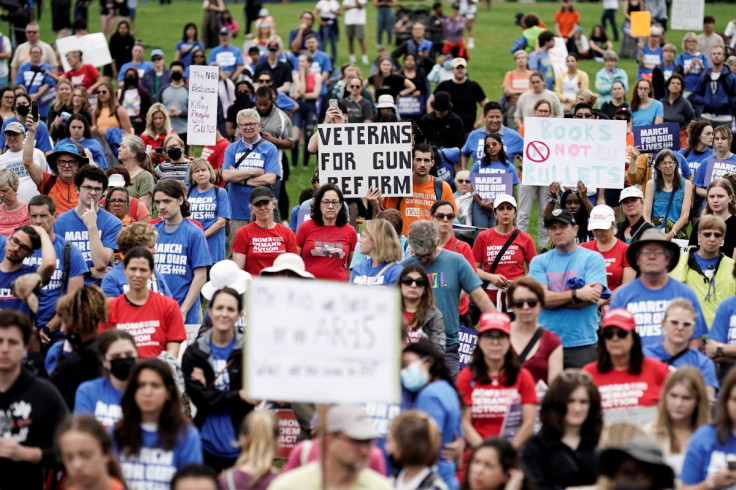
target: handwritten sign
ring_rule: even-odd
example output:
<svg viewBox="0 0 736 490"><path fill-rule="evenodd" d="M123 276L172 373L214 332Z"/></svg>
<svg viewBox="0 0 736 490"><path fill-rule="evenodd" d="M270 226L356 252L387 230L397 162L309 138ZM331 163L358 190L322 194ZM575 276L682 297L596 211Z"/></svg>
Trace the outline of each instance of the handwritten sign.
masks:
<svg viewBox="0 0 736 490"><path fill-rule="evenodd" d="M704 16L705 4L705 0L673 0L672 2L670 18L671 22L671 28L677 30L698 31L702 30L702 20Z"/></svg>
<svg viewBox="0 0 736 490"><path fill-rule="evenodd" d="M345 197L364 197L370 188L379 189L384 197L409 196L413 193L412 174L412 137L411 122L396 123L329 124L319 126L319 157L318 164L320 185L330 183L338 186Z"/></svg>
<svg viewBox="0 0 736 490"><path fill-rule="evenodd" d="M626 131L626 121L578 119L532 118L525 118L525 142L523 158L523 184L547 186L552 182L559 182L566 186L575 186L580 179L589 187L612 189L623 189L625 173Z"/></svg>
<svg viewBox="0 0 736 490"><path fill-rule="evenodd" d="M720 160L712 157L707 160L706 174L704 184L707 188L711 181L722 177L727 174L736 174L736 160Z"/></svg>
<svg viewBox="0 0 736 490"><path fill-rule="evenodd" d="M635 145L640 147L642 152L655 154L664 149L670 149L674 151L678 150L680 146L679 123L667 123L667 124L636 126L633 129L633 133Z"/></svg>
<svg viewBox="0 0 736 490"><path fill-rule="evenodd" d="M649 37L651 30L651 13L645 10L643 11L639 11L631 12L631 33L633 37Z"/></svg>
<svg viewBox="0 0 736 490"><path fill-rule="evenodd" d="M509 173L471 173L470 178L474 189L483 201L491 201L495 200L496 196L500 194L504 194L513 195L513 174Z"/></svg>
<svg viewBox="0 0 736 490"><path fill-rule="evenodd" d="M67 71L72 70L66 58L66 54L71 51L81 51L83 55L82 62L97 67L108 65L112 60L107 40L102 32L98 33L87 34L83 36L69 36L56 39L56 44L64 70Z"/></svg>
<svg viewBox="0 0 736 490"><path fill-rule="evenodd" d="M317 287L313 281L265 277L254 278L248 290L248 318L244 362L244 388L249 398L321 403L398 403L400 398L399 374L400 342L400 295L396 288L361 288L347 283L324 281Z"/></svg>
<svg viewBox="0 0 736 490"><path fill-rule="evenodd" d="M214 145L216 140L218 92L218 67L192 65L190 69L189 90L189 107L187 125L187 145Z"/></svg>

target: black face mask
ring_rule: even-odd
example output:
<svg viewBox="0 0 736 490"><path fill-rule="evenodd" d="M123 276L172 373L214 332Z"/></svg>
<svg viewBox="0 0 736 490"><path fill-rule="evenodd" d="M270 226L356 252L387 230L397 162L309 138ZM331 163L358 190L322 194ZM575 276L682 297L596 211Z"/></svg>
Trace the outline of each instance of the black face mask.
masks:
<svg viewBox="0 0 736 490"><path fill-rule="evenodd" d="M128 357L126 358L120 358L114 359L110 361L111 366L110 371L113 376L117 379L121 381L127 381L129 377L130 373L136 362L136 359L132 357Z"/></svg>
<svg viewBox="0 0 736 490"><path fill-rule="evenodd" d="M18 105L17 104L16 109L19 115L26 117L30 112L30 106L28 105Z"/></svg>
<svg viewBox="0 0 736 490"><path fill-rule="evenodd" d="M126 76L125 79L125 83L131 85L137 85L138 83L138 78L135 76Z"/></svg>
<svg viewBox="0 0 736 490"><path fill-rule="evenodd" d="M249 101L250 101L250 97L249 93L246 92L236 93L236 98L238 102L243 103Z"/></svg>
<svg viewBox="0 0 736 490"><path fill-rule="evenodd" d="M171 160L178 160L181 158L182 154L182 150L179 148L174 147L176 148L167 149L167 153Z"/></svg>
<svg viewBox="0 0 736 490"><path fill-rule="evenodd" d="M177 71L173 72L172 72L170 76L173 81L180 81L183 79L183 75L181 72Z"/></svg>

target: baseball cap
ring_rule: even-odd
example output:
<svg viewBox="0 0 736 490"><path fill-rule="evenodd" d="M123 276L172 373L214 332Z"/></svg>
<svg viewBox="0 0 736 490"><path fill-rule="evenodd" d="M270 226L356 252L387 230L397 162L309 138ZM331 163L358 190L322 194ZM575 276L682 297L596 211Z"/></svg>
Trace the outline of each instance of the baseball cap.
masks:
<svg viewBox="0 0 736 490"><path fill-rule="evenodd" d="M517 203L514 197L510 195L506 194L500 194L495 197L494 202L494 209L497 209L501 204L506 203L510 203L514 208L518 208Z"/></svg>
<svg viewBox="0 0 736 490"><path fill-rule="evenodd" d="M452 63L452 67L453 69L459 66L463 66L467 67L467 61L463 58L458 57L453 59Z"/></svg>
<svg viewBox="0 0 736 490"><path fill-rule="evenodd" d="M601 330L610 327L616 327L626 331L634 331L636 328L636 323L635 318L631 312L625 308L615 308L608 311L603 317L601 325Z"/></svg>
<svg viewBox="0 0 736 490"><path fill-rule="evenodd" d="M267 50L272 51L278 51L280 48L279 42L274 40L267 43Z"/></svg>
<svg viewBox="0 0 736 490"><path fill-rule="evenodd" d="M210 270L210 280L203 285L201 293L208 301L211 300L215 292L226 287L234 288L241 296L247 289L247 283L253 278L250 274L243 270L232 260L222 260L214 264Z"/></svg>
<svg viewBox="0 0 736 490"><path fill-rule="evenodd" d="M125 178L120 174L115 173L117 174L113 174L108 177L108 186L109 188L118 187L123 188L121 187L126 187L125 184Z"/></svg>
<svg viewBox="0 0 736 490"><path fill-rule="evenodd" d="M547 215L544 219L544 226L548 228L550 224L555 221L561 222L567 224L575 225L576 223L573 215L568 211L564 209L555 209Z"/></svg>
<svg viewBox="0 0 736 490"><path fill-rule="evenodd" d="M630 186L622 190L620 194L619 203L620 203L624 200L629 198L633 198L644 199L642 191L634 186Z"/></svg>
<svg viewBox="0 0 736 490"><path fill-rule="evenodd" d="M230 34L230 29L227 27L222 27L219 32L220 35L229 34Z"/></svg>
<svg viewBox="0 0 736 490"><path fill-rule="evenodd" d="M612 224L616 222L615 214L612 208L606 205L597 205L591 210L590 215L588 229L591 230L607 230L611 228Z"/></svg>
<svg viewBox="0 0 736 490"><path fill-rule="evenodd" d="M4 132L10 132L24 134L25 130L23 126L20 122L14 121L9 123L8 123L4 130Z"/></svg>
<svg viewBox="0 0 736 490"><path fill-rule="evenodd" d="M485 312L481 315L478 327L478 334L490 331L497 330L509 335L510 335L511 322L508 315L499 311Z"/></svg>
<svg viewBox="0 0 736 490"><path fill-rule="evenodd" d="M376 439L380 434L374 429L372 420L362 407L355 405L335 405L328 410L325 422L325 427L328 434L342 433L353 439L361 441Z"/></svg>
<svg viewBox="0 0 736 490"><path fill-rule="evenodd" d="M260 202L268 200L271 201L275 201L275 198L272 192L269 188L263 186L259 186L251 190L250 197L250 204L254 205Z"/></svg>
<svg viewBox="0 0 736 490"><path fill-rule="evenodd" d="M157 58L157 57L162 58L164 58L164 54L163 50L159 49L155 49L151 51L151 59L153 60Z"/></svg>

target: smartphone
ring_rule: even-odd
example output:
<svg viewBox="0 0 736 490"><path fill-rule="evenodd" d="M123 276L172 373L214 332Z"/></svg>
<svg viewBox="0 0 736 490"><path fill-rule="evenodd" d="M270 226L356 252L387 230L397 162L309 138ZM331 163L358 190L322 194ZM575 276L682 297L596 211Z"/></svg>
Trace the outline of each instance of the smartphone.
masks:
<svg viewBox="0 0 736 490"><path fill-rule="evenodd" d="M37 100L33 100L32 102L31 100L31 114L35 123L39 120L39 105Z"/></svg>
<svg viewBox="0 0 736 490"><path fill-rule="evenodd" d="M727 458L727 466L730 471L732 471L736 470L736 458L735 460L732 456L731 458Z"/></svg>
<svg viewBox="0 0 736 490"><path fill-rule="evenodd" d="M337 108L338 106L338 100L336 99L330 99L329 102L329 107L332 108Z"/></svg>

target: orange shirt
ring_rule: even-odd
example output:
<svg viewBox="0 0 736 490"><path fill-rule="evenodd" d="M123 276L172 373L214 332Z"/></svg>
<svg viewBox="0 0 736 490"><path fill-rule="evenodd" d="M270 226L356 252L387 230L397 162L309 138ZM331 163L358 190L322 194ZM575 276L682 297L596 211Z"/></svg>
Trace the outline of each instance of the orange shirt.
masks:
<svg viewBox="0 0 736 490"><path fill-rule="evenodd" d="M505 73L503 84L503 88L511 88L515 91L528 91L530 88L530 78L532 71L527 69L525 72L521 73L516 70L511 70ZM518 95L511 98L514 100L518 99Z"/></svg>
<svg viewBox="0 0 736 490"><path fill-rule="evenodd" d="M575 25L579 23L579 16L576 11L566 12L558 11L555 15L555 23L559 25L559 29L562 36L567 37L572 36L572 31Z"/></svg>
<svg viewBox="0 0 736 490"><path fill-rule="evenodd" d="M430 210L432 206L437 200L434 185L434 176L425 184L418 184L415 180L413 183L413 195L402 197L400 205L397 197L385 198L382 203L384 208L391 209L397 209L401 212L403 219L403 235L408 236L409 229L412 223L418 220L429 220L431 217ZM441 199L451 201L456 214L457 208L451 188L446 182L442 182L442 186Z"/></svg>
<svg viewBox="0 0 736 490"><path fill-rule="evenodd" d="M69 184L65 184L61 179L44 171L42 183L37 189L42 193L48 185L49 180L55 179L55 184L45 193L54 201L59 215L77 206L78 200L78 194L73 182Z"/></svg>

